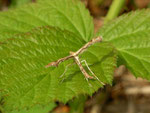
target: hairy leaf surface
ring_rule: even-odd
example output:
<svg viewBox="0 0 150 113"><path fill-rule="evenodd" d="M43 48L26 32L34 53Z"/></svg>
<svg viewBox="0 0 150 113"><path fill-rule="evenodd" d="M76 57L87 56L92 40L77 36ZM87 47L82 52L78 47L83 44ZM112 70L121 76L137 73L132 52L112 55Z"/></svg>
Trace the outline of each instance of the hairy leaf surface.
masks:
<svg viewBox="0 0 150 113"><path fill-rule="evenodd" d="M105 41L111 42L117 49L119 52L119 64L126 64L126 65L132 72L136 77L141 77L150 80L150 11L148 8L147 10L143 10L132 12L121 17L109 23L103 27L102 27L98 33L98 35L102 35Z"/></svg>
<svg viewBox="0 0 150 113"><path fill-rule="evenodd" d="M66 29L77 34L81 37L86 41L90 40L93 36L93 22L91 17L83 4L78 1L74 0L46 0L41 2L29 4L21 7L14 10L10 10L5 12L0 12L0 41L10 38L15 34L27 32L34 28L41 26L48 26L46 25L56 26L63 29Z"/></svg>
<svg viewBox="0 0 150 113"><path fill-rule="evenodd" d="M30 3L33 1L31 0L15 0L11 1L10 7L17 7L25 4Z"/></svg>
<svg viewBox="0 0 150 113"><path fill-rule="evenodd" d="M26 109L16 110L10 111L6 111L6 110L2 108L0 109L2 112L3 113L3 112L6 113L48 113L53 110L56 106L57 105L53 102L54 103L50 103L47 105L43 106L39 105L35 105L30 108ZM0 107L1 107L1 106L0 105Z"/></svg>
<svg viewBox="0 0 150 113"><path fill-rule="evenodd" d="M30 109L16 110L8 113L49 113L49 111L53 110L56 106L56 104L55 103L51 103L45 106L36 105L32 107Z"/></svg>
<svg viewBox="0 0 150 113"><path fill-rule="evenodd" d="M51 62L63 57L68 56L70 51L76 51L83 46L86 42L76 35L68 31L50 27L46 27L42 28L39 28L28 33L16 36L0 44L0 78L0 90L2 90L3 95L5 104L4 105L5 109L12 109L25 107L29 107L36 103L45 104L55 100L58 100L62 102L66 102L73 97L79 94L88 94L92 95L93 92L97 91L98 88L102 87L102 85L97 79L93 80L86 81L85 78L79 69L79 68L75 63L73 59L68 60L62 63L57 67L53 67L45 68L46 65ZM107 84L111 84L116 61L116 53L114 48L110 45L106 43L97 43L92 46L86 51L80 55L80 60L86 60L90 68L95 74L99 79L101 81ZM61 78L60 77L65 71L65 75ZM85 66L85 68L90 75L90 73Z"/></svg>

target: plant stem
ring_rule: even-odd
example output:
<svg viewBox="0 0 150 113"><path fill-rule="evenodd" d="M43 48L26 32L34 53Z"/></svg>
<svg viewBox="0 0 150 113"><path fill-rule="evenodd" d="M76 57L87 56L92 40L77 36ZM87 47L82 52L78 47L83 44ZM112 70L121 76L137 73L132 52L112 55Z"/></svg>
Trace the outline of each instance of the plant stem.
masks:
<svg viewBox="0 0 150 113"><path fill-rule="evenodd" d="M104 23L106 23L111 20L118 16L125 3L125 0L113 0L113 1L108 12L106 17Z"/></svg>

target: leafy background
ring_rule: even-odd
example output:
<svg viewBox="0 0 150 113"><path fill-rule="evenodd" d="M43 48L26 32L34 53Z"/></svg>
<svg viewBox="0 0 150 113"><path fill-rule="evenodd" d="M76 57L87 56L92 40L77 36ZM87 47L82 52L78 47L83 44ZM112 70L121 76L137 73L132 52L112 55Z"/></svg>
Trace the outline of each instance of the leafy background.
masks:
<svg viewBox="0 0 150 113"><path fill-rule="evenodd" d="M57 27L68 30L77 34L86 41L89 41L93 36L93 28L94 30L92 18L89 14L89 13L83 4L82 4L78 1L72 0L74 1L62 0L54 0L50 1L46 0L47 1L42 1L38 3L34 3L23 6L20 6L20 8L12 10L5 12L1 12L0 15L0 26L1 24L0 33L0 40L4 40L11 37L15 34L26 32L27 32L36 27L44 26L48 26L48 25Z"/></svg>
<svg viewBox="0 0 150 113"><path fill-rule="evenodd" d="M100 34L104 37L105 41L111 42L119 52L119 58L118 65L125 64L127 64L126 65L136 77L140 77L150 80L150 36L150 12L149 14L150 10L148 9L146 10L142 10L134 12L132 12L126 15L124 15L116 20L113 21L112 24L105 25L103 28L102 27L98 33L99 36Z"/></svg>
<svg viewBox="0 0 150 113"><path fill-rule="evenodd" d="M45 65L62 57L69 55L69 51L75 51L82 47L86 42L90 40L93 34L93 27L92 20L88 12L85 8L80 2L74 1L71 2L67 0L63 1L61 0L59 1L43 2L38 4L34 4L28 5L23 8L19 9L11 10L7 12L2 12L0 15L1 19L5 21L1 22L2 27L0 28L1 34L1 40L3 41L0 48L1 53L0 60L0 66L1 70L0 73L1 77L0 82L0 89L2 89L2 95L4 98L4 109L8 110L29 107L33 105L38 103L42 104L46 104L55 100L58 100L62 102L66 102L73 97L79 94L88 94L92 95L98 88L103 86L96 80L87 82L77 66L75 65L67 71L65 80L61 83L60 75L62 74L66 67L70 62L73 63L73 60L61 65L57 68L51 68L45 69ZM110 45L104 43L92 46L85 52L80 56L82 60L87 60L91 68L98 77L102 82L111 84L113 71L115 67L116 58L115 49ZM51 27L41 27L33 30L27 33L24 33L30 30L35 27L43 26L48 25L59 27L58 26L62 29ZM19 35L11 36L19 33L23 33L24 34ZM60 30L65 28L67 30ZM102 53L99 51L105 51L106 51ZM71 31L67 31L68 28Z"/></svg>
<svg viewBox="0 0 150 113"><path fill-rule="evenodd" d="M57 68L51 68L45 69L44 66L50 62L65 56L69 55L69 51L76 51L92 38L94 35L94 30L92 18L89 13L85 8L85 6L78 1L72 0L73 1L67 0L55 0L51 1L47 1L26 5L19 8L0 13L0 39L1 43L0 50L1 55L0 58L0 88L2 101L4 110L20 109L22 108L29 107L29 108L35 104L40 104L44 105L57 100L62 102L66 102L72 98L81 94L87 94L91 95L103 85L96 80L90 80L87 82L77 66L75 65L73 60L69 60L63 63ZM97 34L96 36L102 35L105 43L92 45L87 51L80 55L80 60L86 60L93 71L101 81L107 84L112 84L113 73L116 65L116 55L118 50L118 65L125 64L133 72L135 76L149 79L150 71L148 70L150 66L149 61L149 10L142 10L121 17L103 26ZM72 64L67 71L64 77L60 79L60 75L62 74L69 64ZM53 108L55 104L51 103L50 106ZM142 38L144 40L138 40Z"/></svg>

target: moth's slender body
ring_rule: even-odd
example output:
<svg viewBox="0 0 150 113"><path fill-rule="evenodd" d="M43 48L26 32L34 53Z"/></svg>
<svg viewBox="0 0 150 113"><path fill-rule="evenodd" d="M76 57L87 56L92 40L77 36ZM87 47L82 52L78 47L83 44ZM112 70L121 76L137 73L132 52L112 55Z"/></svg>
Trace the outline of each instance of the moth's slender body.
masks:
<svg viewBox="0 0 150 113"><path fill-rule="evenodd" d="M77 56L75 52L69 52L71 53L69 54L74 56L74 59L76 63L79 67L84 76L89 79L93 79L93 77L88 74L82 65L80 61L78 56Z"/></svg>
<svg viewBox="0 0 150 113"><path fill-rule="evenodd" d="M82 65L79 59L78 55L82 53L90 46L98 42L101 42L102 41L102 37L98 37L93 39L87 43L77 51L75 52L70 52L70 55L63 58L61 58L56 61L52 62L45 66L47 68L52 66L56 66L56 67L62 62L71 58L75 58L74 59L76 63L79 67L81 71L87 80L88 79L93 79L93 77L88 74Z"/></svg>

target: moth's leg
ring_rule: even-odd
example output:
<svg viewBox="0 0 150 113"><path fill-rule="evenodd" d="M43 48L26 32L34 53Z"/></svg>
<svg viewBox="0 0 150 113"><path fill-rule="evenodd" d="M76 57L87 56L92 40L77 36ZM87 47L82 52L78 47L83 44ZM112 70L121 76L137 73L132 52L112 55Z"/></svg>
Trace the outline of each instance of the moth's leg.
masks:
<svg viewBox="0 0 150 113"><path fill-rule="evenodd" d="M71 64L68 64L65 68L64 72L63 73L60 77L61 78L64 76L67 71L69 66L73 65L75 63Z"/></svg>
<svg viewBox="0 0 150 113"><path fill-rule="evenodd" d="M89 87L93 87L92 86L89 82L88 78L85 77L85 79L87 82L89 86Z"/></svg>
<svg viewBox="0 0 150 113"><path fill-rule="evenodd" d="M76 64L74 63L70 64L69 63L66 67L64 72L63 73L60 77L61 78L64 76L67 71L69 66ZM63 78L60 83L62 83L65 79L66 78Z"/></svg>
<svg viewBox="0 0 150 113"><path fill-rule="evenodd" d="M68 64L65 68L64 72L63 73L59 78L62 78L65 74L67 72L68 68L71 64ZM66 78L63 78L60 83L62 83L65 79Z"/></svg>
<svg viewBox="0 0 150 113"><path fill-rule="evenodd" d="M65 79L64 77L60 82L61 85Z"/></svg>
<svg viewBox="0 0 150 113"><path fill-rule="evenodd" d="M103 85L106 85L101 81L99 79L89 67L86 61L87 60L83 60L80 62L84 62L86 66L93 76Z"/></svg>
<svg viewBox="0 0 150 113"><path fill-rule="evenodd" d="M80 70L86 78L91 79L93 79L93 77L88 74L82 65L81 61L80 61L78 56L74 56L74 59L76 63L80 69Z"/></svg>

